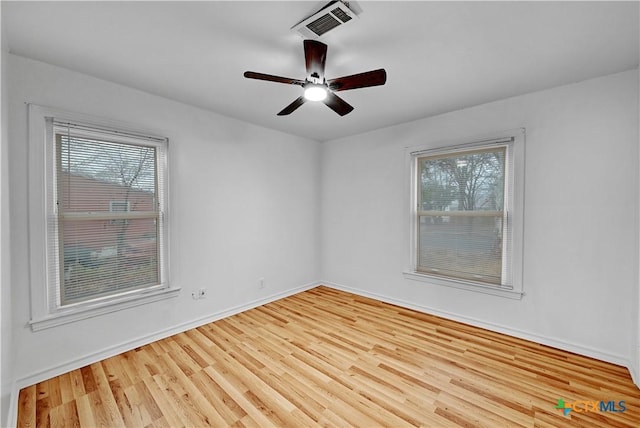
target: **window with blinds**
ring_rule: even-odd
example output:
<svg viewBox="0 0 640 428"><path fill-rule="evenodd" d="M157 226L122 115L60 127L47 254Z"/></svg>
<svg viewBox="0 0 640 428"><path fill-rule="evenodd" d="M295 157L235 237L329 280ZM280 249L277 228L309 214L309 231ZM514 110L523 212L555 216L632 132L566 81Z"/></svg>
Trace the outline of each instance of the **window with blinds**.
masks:
<svg viewBox="0 0 640 428"><path fill-rule="evenodd" d="M503 258L502 243L507 222L504 208L505 174L505 146L486 149L419 157L417 170L419 186L418 199L418 252L417 271L492 284L502 284Z"/></svg>
<svg viewBox="0 0 640 428"><path fill-rule="evenodd" d="M513 261L514 161L513 150L515 138L505 138L470 145L413 152L415 201L414 222L414 271L420 274L461 283L508 289L514 289ZM519 213L519 231L521 229Z"/></svg>
<svg viewBox="0 0 640 428"><path fill-rule="evenodd" d="M57 121L52 120L52 140L55 165L53 169L55 176L51 181L54 219L49 224L49 248L50 284L56 284L49 290L50 306L60 308L163 287L164 282L165 244L164 214L166 207L164 172L165 166L166 139Z"/></svg>

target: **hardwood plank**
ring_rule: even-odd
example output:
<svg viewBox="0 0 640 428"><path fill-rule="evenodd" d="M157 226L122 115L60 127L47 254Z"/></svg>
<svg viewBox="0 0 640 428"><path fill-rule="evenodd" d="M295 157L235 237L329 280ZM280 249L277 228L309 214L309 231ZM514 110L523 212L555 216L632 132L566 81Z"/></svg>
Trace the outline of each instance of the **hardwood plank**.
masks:
<svg viewBox="0 0 640 428"><path fill-rule="evenodd" d="M71 402L75 399L71 382L71 377L69 373L62 375L58 377L59 381L59 386L58 386L60 393L61 403L63 404Z"/></svg>
<svg viewBox="0 0 640 428"><path fill-rule="evenodd" d="M228 393L221 387L209 376L204 371L200 371L190 378L195 386L205 395L212 405L220 415L224 421L223 425L234 425L248 414L228 395Z"/></svg>
<svg viewBox="0 0 640 428"><path fill-rule="evenodd" d="M138 405L145 408L150 417L154 421L163 418L163 414L160 408L157 403L154 399L144 382L141 382L132 387L133 389L134 387L137 398L134 402ZM131 388L128 389L130 393Z"/></svg>
<svg viewBox="0 0 640 428"><path fill-rule="evenodd" d="M556 349L329 288L318 287L158 341L22 389L18 401L18 426L23 427L207 427L389 426L488 427L640 426L640 393L625 368ZM572 411L566 416L555 406L560 398L567 403L586 401L626 401L625 412L586 411Z"/></svg>
<svg viewBox="0 0 640 428"><path fill-rule="evenodd" d="M296 418L291 417L292 413L295 409L295 406L273 388L270 384L265 382L255 373L244 366L229 355L224 355L218 361L219 365L233 371L246 389L243 395L278 425L300 425ZM311 421L309 420L304 424L306 425Z"/></svg>
<svg viewBox="0 0 640 428"><path fill-rule="evenodd" d="M126 395L119 379L112 379L109 383L110 388L125 425L128 426L141 426L142 421L138 414L134 414L133 407L129 401L128 397Z"/></svg>
<svg viewBox="0 0 640 428"><path fill-rule="evenodd" d="M105 404L101 395L99 391L95 390L86 395L89 408L90 408L92 417L95 422L93 426L111 427L115 425L110 412L108 404ZM124 426L124 423L121 424L117 426Z"/></svg>
<svg viewBox="0 0 640 428"><path fill-rule="evenodd" d="M50 413L50 426L53 428L80 428L80 420L78 415L75 401L71 401L58 406L52 409Z"/></svg>
<svg viewBox="0 0 640 428"><path fill-rule="evenodd" d="M118 355L103 361L102 362L103 369L109 381L118 380L122 387L128 387L133 383L126 371L121 363L123 359L122 355Z"/></svg>
<svg viewBox="0 0 640 428"><path fill-rule="evenodd" d="M36 427L36 400L37 390L36 385L29 386L31 387L24 388L20 391L18 399L18 412L21 418L20 421L20 426L25 428L32 427Z"/></svg>
<svg viewBox="0 0 640 428"><path fill-rule="evenodd" d="M95 420L89 399L89 395L86 394L79 397L75 400L79 422L81 427L93 427L97 426L96 420Z"/></svg>
<svg viewBox="0 0 640 428"><path fill-rule="evenodd" d="M169 353L162 357L166 359L168 371L162 377L165 381L165 390L170 391L175 400L194 425L195 426L217 426L224 423L223 419L216 410L209 400L204 397L201 391L190 380L188 376Z"/></svg>
<svg viewBox="0 0 640 428"><path fill-rule="evenodd" d="M101 363L95 363L90 366L92 371L96 387L95 394L99 396L101 415L105 417L107 426L125 426L123 419L109 385L106 374L105 374ZM94 407L94 415L95 413L95 406Z"/></svg>
<svg viewBox="0 0 640 428"><path fill-rule="evenodd" d="M211 367L209 367L203 370L211 377L211 379L223 388L232 399L235 402L242 408L253 421L261 426L272 427L278 426L276 422L271 419L268 415L264 415L261 408L255 406L245 395L245 393L250 392L240 383L230 383L224 375Z"/></svg>
<svg viewBox="0 0 640 428"><path fill-rule="evenodd" d="M179 407L169 396L157 382L161 375L156 375L152 377L144 379L144 383L153 399L161 410L166 421L171 427L185 427L188 423L188 418L183 418L179 411Z"/></svg>
<svg viewBox="0 0 640 428"><path fill-rule="evenodd" d="M46 397L36 400L36 427L50 427L50 413L51 409L49 397L45 396Z"/></svg>
<svg viewBox="0 0 640 428"><path fill-rule="evenodd" d="M70 380L72 390L74 399L78 400L77 399L87 394L84 386L82 374L80 370L74 370L68 373Z"/></svg>
<svg viewBox="0 0 640 428"><path fill-rule="evenodd" d="M176 426L194 427L197 426L206 426L204 421L205 417L201 419L202 415L196 408L195 410L193 403L188 396L179 383L175 382L175 378L156 375L154 379L166 400L167 407L163 407L167 415L172 414L174 418L180 421ZM154 397L158 402L162 402L158 397Z"/></svg>
<svg viewBox="0 0 640 428"><path fill-rule="evenodd" d="M145 369L144 369L139 365L136 357L138 353L135 351L130 351L123 353L118 356L118 361L126 375L128 382L126 382L126 386L138 383L148 374Z"/></svg>
<svg viewBox="0 0 640 428"><path fill-rule="evenodd" d="M81 373L83 385L86 395L96 390L96 386L92 370L88 365L79 369Z"/></svg>

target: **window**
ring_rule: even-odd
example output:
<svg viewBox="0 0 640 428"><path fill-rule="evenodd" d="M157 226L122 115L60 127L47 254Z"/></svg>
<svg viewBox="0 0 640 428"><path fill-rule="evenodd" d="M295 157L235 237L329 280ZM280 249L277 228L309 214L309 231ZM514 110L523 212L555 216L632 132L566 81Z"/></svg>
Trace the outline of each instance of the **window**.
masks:
<svg viewBox="0 0 640 428"><path fill-rule="evenodd" d="M32 253L31 270L35 275L32 284L32 328L38 329L129 306L144 303L175 294L176 289L168 285L168 250L166 168L167 139L136 132L106 124L85 121L78 115L31 105L30 110L30 165L36 168L30 175L30 191L36 194L30 201L31 225L35 230L37 218L43 219L42 234L34 234L32 245L39 244L47 250L42 258ZM41 178L47 186L36 186ZM37 168L39 162L45 168ZM44 205L36 202L43 199Z"/></svg>
<svg viewBox="0 0 640 428"><path fill-rule="evenodd" d="M503 137L484 139L478 142L435 149L419 149L411 152L412 174L412 242L410 278L513 297L521 294L521 253L523 185L523 131Z"/></svg>

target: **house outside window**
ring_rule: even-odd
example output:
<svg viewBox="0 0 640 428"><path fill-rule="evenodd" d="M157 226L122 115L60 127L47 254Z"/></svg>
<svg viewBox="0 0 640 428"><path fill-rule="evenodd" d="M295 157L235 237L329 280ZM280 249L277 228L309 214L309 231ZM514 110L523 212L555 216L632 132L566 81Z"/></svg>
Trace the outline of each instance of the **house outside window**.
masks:
<svg viewBox="0 0 640 428"><path fill-rule="evenodd" d="M42 178L46 185L41 191L35 187L39 177L30 176L30 191L44 193L45 204L39 208L35 197L32 201L34 214L40 208L46 213L41 236L35 233L32 244L42 244L46 250L43 261L33 254L31 262L34 279L32 283L32 329L39 329L175 295L178 289L170 287L168 280L168 228L166 217L168 205L166 173L167 139L116 127L111 123L95 123L97 119L37 106L30 106L30 143L34 148L30 163L44 163Z"/></svg>
<svg viewBox="0 0 640 428"><path fill-rule="evenodd" d="M499 136L470 143L439 147L434 149L418 148L410 152L412 189L411 268L405 275L411 279L519 298L522 294L521 274L522 252L524 153L524 131L518 130Z"/></svg>

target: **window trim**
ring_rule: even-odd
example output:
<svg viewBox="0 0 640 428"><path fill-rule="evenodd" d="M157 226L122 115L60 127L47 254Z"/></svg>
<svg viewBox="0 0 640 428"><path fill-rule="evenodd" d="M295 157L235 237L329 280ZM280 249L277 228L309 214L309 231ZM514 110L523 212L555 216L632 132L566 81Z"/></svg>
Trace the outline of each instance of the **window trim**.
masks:
<svg viewBox="0 0 640 428"><path fill-rule="evenodd" d="M178 296L180 288L173 285L170 279L169 247L170 241L168 222L169 218L168 212L164 212L164 244L166 248L163 266L165 282L158 285L80 304L71 305L52 310L49 302L50 282L48 254L49 242L48 222L55 221L51 214L50 202L53 189L51 178L55 173L54 146L50 143L52 136L52 127L46 124L52 120L77 123L117 133L119 131L161 140L168 141L165 137L155 137L153 133L139 130L129 124L34 104L28 104L28 209L29 231L29 259L31 316L29 324L34 332L40 330L140 305ZM165 158L164 172L166 206L169 206L168 160ZM168 157L168 145L165 150Z"/></svg>
<svg viewBox="0 0 640 428"><path fill-rule="evenodd" d="M442 141L415 147L406 147L407 176L409 177L407 193L408 197L408 226L409 260L408 267L402 272L405 279L483 293L514 299L520 299L525 295L522 282L523 262L524 200L524 182L525 128L517 128L479 137L463 138L446 142ZM504 145L508 142L506 169L512 169L512 174L508 172L507 177L511 174L513 182L507 184L512 190L508 191L512 196L505 207L508 213L508 219L511 223L511 265L512 287L501 287L468 280L452 278L436 275L431 275L417 270L418 243L416 218L418 211L417 159L425 155L434 156Z"/></svg>

